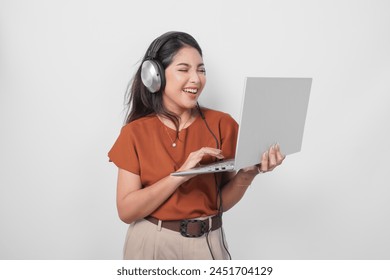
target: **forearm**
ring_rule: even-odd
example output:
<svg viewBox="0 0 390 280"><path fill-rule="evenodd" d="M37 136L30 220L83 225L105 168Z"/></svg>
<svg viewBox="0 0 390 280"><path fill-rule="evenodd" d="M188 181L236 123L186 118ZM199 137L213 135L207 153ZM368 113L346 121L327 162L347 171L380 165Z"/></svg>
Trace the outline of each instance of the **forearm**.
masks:
<svg viewBox="0 0 390 280"><path fill-rule="evenodd" d="M249 186L250 186L253 180L258 173L256 172L246 172L240 171L222 188L222 201L223 211L226 211L230 209L241 200Z"/></svg>
<svg viewBox="0 0 390 280"><path fill-rule="evenodd" d="M120 219L126 223L130 223L134 221L145 217L151 214L169 198L172 194L183 182L183 178L171 176L167 176L154 184L150 186L140 189L134 191L129 193L121 199L117 201L117 206Z"/></svg>

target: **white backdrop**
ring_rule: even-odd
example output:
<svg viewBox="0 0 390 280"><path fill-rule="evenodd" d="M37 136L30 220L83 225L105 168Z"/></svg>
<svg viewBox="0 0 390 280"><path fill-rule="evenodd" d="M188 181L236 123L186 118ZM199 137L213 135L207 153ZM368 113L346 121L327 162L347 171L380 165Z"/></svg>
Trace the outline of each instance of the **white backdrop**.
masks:
<svg viewBox="0 0 390 280"><path fill-rule="evenodd" d="M390 259L390 197L388 163L390 135L388 121L390 117L390 16L390 2L385 0L357 1L336 0L326 1L223 1L183 1L179 0L153 1L90 1L0 0L0 259L120 259L127 226L117 218L115 202L116 167L108 162L107 153L117 136L124 118L123 105L125 88L150 42L164 31L177 30L190 32L203 48L209 81L201 99L201 104L228 112L238 120L244 76L279 76L314 77L302 152L288 157L281 168L257 178L241 202L225 215L225 228L232 256L236 259Z"/></svg>

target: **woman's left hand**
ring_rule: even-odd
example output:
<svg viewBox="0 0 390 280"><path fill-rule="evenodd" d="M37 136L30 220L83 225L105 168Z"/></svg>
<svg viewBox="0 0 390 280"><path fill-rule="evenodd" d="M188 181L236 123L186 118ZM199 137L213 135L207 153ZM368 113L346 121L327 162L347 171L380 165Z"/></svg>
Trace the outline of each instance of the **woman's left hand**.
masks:
<svg viewBox="0 0 390 280"><path fill-rule="evenodd" d="M281 153L279 144L274 144L276 145L271 146L269 150L264 153L263 154L261 158L260 163L254 166L249 167L242 169L243 172L248 173L252 173L256 174L260 172L261 173L263 173L271 171L281 164L285 158L285 156Z"/></svg>
<svg viewBox="0 0 390 280"><path fill-rule="evenodd" d="M263 154L261 158L261 162L258 167L259 173L263 173L271 171L281 164L285 158L285 156L281 153L279 144L274 144L276 145L271 146L269 150Z"/></svg>

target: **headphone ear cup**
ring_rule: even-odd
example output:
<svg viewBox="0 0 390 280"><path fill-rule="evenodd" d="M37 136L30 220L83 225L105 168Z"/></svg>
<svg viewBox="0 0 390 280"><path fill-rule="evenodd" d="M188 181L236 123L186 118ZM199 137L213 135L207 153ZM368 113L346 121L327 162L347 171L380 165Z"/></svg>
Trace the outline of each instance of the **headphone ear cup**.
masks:
<svg viewBox="0 0 390 280"><path fill-rule="evenodd" d="M146 88L152 93L156 93L157 92L165 87L165 71L163 67L159 61L155 60L145 60L142 65L141 70L141 79Z"/></svg>

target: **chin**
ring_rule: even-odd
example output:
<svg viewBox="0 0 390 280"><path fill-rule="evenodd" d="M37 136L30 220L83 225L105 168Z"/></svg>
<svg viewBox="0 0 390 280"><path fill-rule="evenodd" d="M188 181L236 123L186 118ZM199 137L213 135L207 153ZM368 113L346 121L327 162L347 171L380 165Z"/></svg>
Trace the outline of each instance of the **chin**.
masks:
<svg viewBox="0 0 390 280"><path fill-rule="evenodd" d="M185 103L185 107L188 109L191 109L197 106L197 103L198 99L194 99L196 100L192 100L190 101Z"/></svg>

